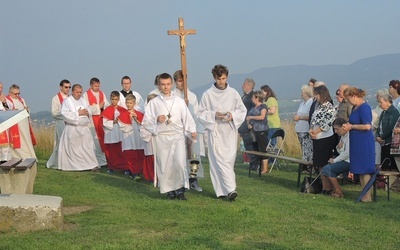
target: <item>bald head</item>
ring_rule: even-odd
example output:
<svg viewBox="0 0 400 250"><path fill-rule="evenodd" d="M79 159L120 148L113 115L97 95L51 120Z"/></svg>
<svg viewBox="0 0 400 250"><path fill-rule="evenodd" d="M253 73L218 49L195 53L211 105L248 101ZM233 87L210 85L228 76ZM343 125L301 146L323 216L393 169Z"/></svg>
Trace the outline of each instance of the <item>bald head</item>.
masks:
<svg viewBox="0 0 400 250"><path fill-rule="evenodd" d="M321 81L316 81L313 86L314 88L322 86L323 86L327 85L323 82Z"/></svg>

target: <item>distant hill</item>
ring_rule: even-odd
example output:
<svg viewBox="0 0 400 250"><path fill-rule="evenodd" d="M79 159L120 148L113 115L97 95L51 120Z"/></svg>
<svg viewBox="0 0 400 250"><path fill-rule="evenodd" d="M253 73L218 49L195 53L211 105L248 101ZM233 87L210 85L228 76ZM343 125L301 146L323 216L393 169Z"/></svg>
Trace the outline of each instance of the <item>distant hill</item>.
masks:
<svg viewBox="0 0 400 250"><path fill-rule="evenodd" d="M376 106L375 94L378 89L387 88L390 80L395 79L400 79L400 53L392 54L380 55L359 60L349 65L324 65L320 66L300 65L296 65L261 68L249 73L243 74L233 74L229 75L229 84L242 94L242 85L245 78L252 78L255 80L257 89L266 84L270 86L277 95L280 105L280 112L283 119L291 117L296 110L299 104L301 86L308 83L308 81L311 77L325 82L330 90L332 98L335 98L334 93L341 83L347 83L351 85L366 89L369 95L367 99L371 106ZM40 124L51 124L53 120L49 111L42 111L32 114L32 120L36 120ZM198 96L199 101L204 91L211 87L212 81L211 83L190 90Z"/></svg>
<svg viewBox="0 0 400 250"><path fill-rule="evenodd" d="M334 98L334 93L341 83L347 83L351 85L366 89L369 95L370 104L375 106L377 101L373 99L377 89L386 88L390 80L400 78L400 53L394 54L380 55L359 60L349 65L325 65L319 66L301 65L297 65L261 68L249 73L243 74L235 74L229 75L229 84L242 94L242 85L245 78L253 78L256 83L256 89L258 89L263 85L269 85L274 91L280 100L280 104L281 113L292 113L297 110L298 102L292 102L300 98L300 89L302 85L307 84L310 78L314 78L325 82L330 90L332 98ZM196 88L191 89L200 99L203 92L209 88L212 83ZM285 100L285 106L281 104L281 100Z"/></svg>

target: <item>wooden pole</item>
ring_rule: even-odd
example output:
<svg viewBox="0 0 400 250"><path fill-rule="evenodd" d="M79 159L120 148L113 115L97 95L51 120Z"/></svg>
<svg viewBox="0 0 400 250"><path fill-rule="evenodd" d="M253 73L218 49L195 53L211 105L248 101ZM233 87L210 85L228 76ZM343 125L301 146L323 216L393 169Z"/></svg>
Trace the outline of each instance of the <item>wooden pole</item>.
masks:
<svg viewBox="0 0 400 250"><path fill-rule="evenodd" d="M188 99L187 88L187 75L186 54L186 43L185 39L186 35L196 34L196 30L193 29L187 30L184 29L184 22L183 18L179 18L178 21L179 29L177 30L168 30L168 35L178 35L180 38L180 46L181 64L181 68L183 76L184 97L184 99L187 104L189 103Z"/></svg>

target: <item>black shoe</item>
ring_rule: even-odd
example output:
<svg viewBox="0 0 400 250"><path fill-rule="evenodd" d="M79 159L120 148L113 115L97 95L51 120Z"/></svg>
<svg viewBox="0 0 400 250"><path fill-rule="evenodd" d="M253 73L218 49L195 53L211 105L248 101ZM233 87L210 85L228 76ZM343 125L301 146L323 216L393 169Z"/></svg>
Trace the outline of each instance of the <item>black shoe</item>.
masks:
<svg viewBox="0 0 400 250"><path fill-rule="evenodd" d="M332 191L333 190L322 190L322 194L325 195L331 195Z"/></svg>
<svg viewBox="0 0 400 250"><path fill-rule="evenodd" d="M184 194L185 193L181 193L177 195L177 198L180 200L185 200L186 201L187 200Z"/></svg>
<svg viewBox="0 0 400 250"><path fill-rule="evenodd" d="M236 191L233 191L229 193L228 196L229 201L235 201L235 200L238 195Z"/></svg>
<svg viewBox="0 0 400 250"><path fill-rule="evenodd" d="M176 197L176 195L174 191L170 191L172 192L168 192L167 195L167 199L170 200L174 200Z"/></svg>

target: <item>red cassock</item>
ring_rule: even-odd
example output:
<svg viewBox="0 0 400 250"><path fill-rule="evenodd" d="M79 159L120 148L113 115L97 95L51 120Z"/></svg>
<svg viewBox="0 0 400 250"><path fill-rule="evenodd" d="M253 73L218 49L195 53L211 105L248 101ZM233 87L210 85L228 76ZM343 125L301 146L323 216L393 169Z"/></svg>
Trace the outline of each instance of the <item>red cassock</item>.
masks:
<svg viewBox="0 0 400 250"><path fill-rule="evenodd" d="M143 149L138 149L136 150L123 150L123 154L132 174L143 174L143 176L146 180L153 181L154 175L154 156L145 156ZM141 123L143 119L144 115L140 111L134 110L137 116L137 122L131 117L129 111L122 112L118 118L122 123L133 125L132 122ZM133 136L141 136L137 134Z"/></svg>
<svg viewBox="0 0 400 250"><path fill-rule="evenodd" d="M106 157L107 163L108 168L114 170L129 170L129 167L123 155L121 141L114 143L104 143L104 152ZM114 120L115 108L116 107L108 106L101 114L101 116L104 117L109 120ZM127 111L122 107L118 106L117 108L120 113L121 115L121 113Z"/></svg>

